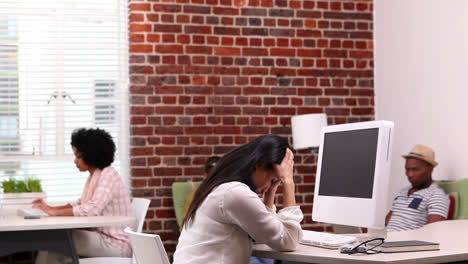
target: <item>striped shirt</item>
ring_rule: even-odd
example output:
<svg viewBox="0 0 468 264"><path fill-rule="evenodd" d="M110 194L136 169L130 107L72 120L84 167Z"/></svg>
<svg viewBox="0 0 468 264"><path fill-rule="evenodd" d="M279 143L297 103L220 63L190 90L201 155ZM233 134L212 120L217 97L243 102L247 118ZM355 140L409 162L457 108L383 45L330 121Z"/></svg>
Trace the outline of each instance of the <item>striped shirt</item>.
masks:
<svg viewBox="0 0 468 264"><path fill-rule="evenodd" d="M123 182L121 177L115 169L111 167L105 167L102 171L91 199L85 203L81 203L81 199L72 204L73 208L73 214L76 216L132 216L132 212L129 192ZM129 239L123 229L128 226L109 226L107 227L100 227L93 229L102 236L104 240L113 246L119 248L130 258L132 252Z"/></svg>
<svg viewBox="0 0 468 264"><path fill-rule="evenodd" d="M415 229L422 227L427 223L428 216L433 214L442 216L446 218L448 214L450 201L448 196L436 183L432 183L429 187L415 192L410 195L407 194L411 188L411 186L404 188L398 193L393 202L391 218L387 226L387 231L399 231Z"/></svg>

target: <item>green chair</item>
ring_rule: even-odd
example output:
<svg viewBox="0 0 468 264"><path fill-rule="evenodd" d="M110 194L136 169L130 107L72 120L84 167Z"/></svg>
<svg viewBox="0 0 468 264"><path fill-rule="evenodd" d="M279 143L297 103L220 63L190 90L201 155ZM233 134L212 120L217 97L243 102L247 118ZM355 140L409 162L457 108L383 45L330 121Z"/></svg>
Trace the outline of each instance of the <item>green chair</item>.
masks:
<svg viewBox="0 0 468 264"><path fill-rule="evenodd" d="M173 202L176 218L177 223L180 229L183 221L183 214L184 208L188 195L194 190L199 187L201 181L196 181L198 182L176 182L172 184L172 188Z"/></svg>
<svg viewBox="0 0 468 264"><path fill-rule="evenodd" d="M453 219L468 219L468 179L462 179L455 181L442 181L438 182L439 186L448 194L453 196L455 203L454 210Z"/></svg>

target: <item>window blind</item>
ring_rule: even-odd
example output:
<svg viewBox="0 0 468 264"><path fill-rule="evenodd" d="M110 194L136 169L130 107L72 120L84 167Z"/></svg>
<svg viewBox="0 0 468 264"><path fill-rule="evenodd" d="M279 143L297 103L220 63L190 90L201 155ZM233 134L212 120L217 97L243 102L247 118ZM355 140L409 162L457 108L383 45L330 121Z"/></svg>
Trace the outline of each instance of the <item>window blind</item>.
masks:
<svg viewBox="0 0 468 264"><path fill-rule="evenodd" d="M98 127L106 130L112 135L117 146L117 151L113 165L125 178L129 174L128 149L129 144L128 89L128 2L123 0L102 0L98 1L82 0L39 1L35 0L0 0L0 179L34 177L41 179L49 201L67 201L77 199L81 194L87 174L79 172L74 164L70 139L72 130L82 127Z"/></svg>

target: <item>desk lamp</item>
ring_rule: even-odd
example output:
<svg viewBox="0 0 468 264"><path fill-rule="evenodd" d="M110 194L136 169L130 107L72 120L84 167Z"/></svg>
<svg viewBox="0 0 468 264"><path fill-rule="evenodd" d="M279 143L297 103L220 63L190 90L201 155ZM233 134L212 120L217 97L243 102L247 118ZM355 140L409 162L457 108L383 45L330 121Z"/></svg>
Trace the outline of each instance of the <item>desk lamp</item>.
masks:
<svg viewBox="0 0 468 264"><path fill-rule="evenodd" d="M317 148L320 144L320 135L321 129L327 125L327 119L326 114L322 113L312 114L297 115L292 117L291 120L292 129L293 145L294 149L304 149L308 148L317 150Z"/></svg>

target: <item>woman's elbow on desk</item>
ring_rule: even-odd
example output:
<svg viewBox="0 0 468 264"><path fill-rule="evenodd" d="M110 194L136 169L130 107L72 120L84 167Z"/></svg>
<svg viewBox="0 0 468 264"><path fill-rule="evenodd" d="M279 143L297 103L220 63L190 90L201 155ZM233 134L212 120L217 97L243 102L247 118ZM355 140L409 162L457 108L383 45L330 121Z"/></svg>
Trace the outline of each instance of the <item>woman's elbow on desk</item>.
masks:
<svg viewBox="0 0 468 264"><path fill-rule="evenodd" d="M88 205L83 205L79 206L73 207L73 215L76 216L97 216L101 215L101 209L100 211L97 207Z"/></svg>
<svg viewBox="0 0 468 264"><path fill-rule="evenodd" d="M282 235L285 237L283 237L279 240L273 243L268 243L269 246L273 249L279 251L295 251L298 245L300 240L302 237L301 235L291 234L292 230L287 233Z"/></svg>
<svg viewBox="0 0 468 264"><path fill-rule="evenodd" d="M272 249L283 252L294 251L297 247L299 243L297 242L299 241L288 241L287 243L281 244L269 245Z"/></svg>

